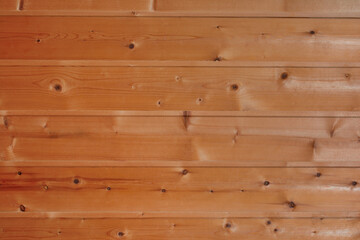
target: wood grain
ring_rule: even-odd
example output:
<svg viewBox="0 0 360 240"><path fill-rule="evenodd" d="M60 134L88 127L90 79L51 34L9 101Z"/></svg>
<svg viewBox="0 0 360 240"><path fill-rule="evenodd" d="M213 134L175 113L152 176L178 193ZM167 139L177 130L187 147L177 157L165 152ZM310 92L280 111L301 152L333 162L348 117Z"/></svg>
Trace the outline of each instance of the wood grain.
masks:
<svg viewBox="0 0 360 240"><path fill-rule="evenodd" d="M348 164L355 166L359 165L359 140L360 118L302 118L268 117L194 117L185 112L183 116L173 117L149 116L3 116L2 121L0 142L1 158L5 164L14 161L41 161L45 164L54 161L106 161L110 160L127 164L134 161L138 164L151 164L159 160L163 165L172 164L177 161L183 161L187 164L199 164L204 166L211 164L230 166L236 165L251 166L285 166L290 163L295 164L319 164L336 163L340 166Z"/></svg>
<svg viewBox="0 0 360 240"><path fill-rule="evenodd" d="M257 17L351 17L358 18L360 14L360 0L304 0L300 1L296 0L222 0L198 0L196 1L188 0L179 1L167 0L79 0L75 1L71 0L23 0L23 8L18 12L8 11L0 12L3 14L48 15L111 16L199 16L238 17L250 16ZM5 0L0 6L0 10L14 10L17 8L12 5L4 8L3 4L15 3L20 0Z"/></svg>
<svg viewBox="0 0 360 240"><path fill-rule="evenodd" d="M241 62L281 62L285 63L312 62L329 65L340 62L351 65L359 62L360 46L360 37L359 19L289 19L273 18L269 19L259 18L254 19L246 18L164 18L94 17L8 17L0 17L0 53L1 59L65 60L107 60L168 61L210 62L230 62L241 64Z"/></svg>
<svg viewBox="0 0 360 240"><path fill-rule="evenodd" d="M196 219L176 218L154 219L69 219L52 218L44 219L25 218L21 219L5 218L0 218L0 224L2 227L0 234L0 239L15 240L49 239L82 240L125 239L140 240L147 239L152 240L179 239L234 239L251 240L258 239L301 240L306 239L329 240L354 240L358 239L360 225L358 219L268 219L248 219L242 218L212 219Z"/></svg>
<svg viewBox="0 0 360 240"><path fill-rule="evenodd" d="M0 109L5 110L146 110L159 111L168 110L229 111L284 111L288 112L301 111L360 111L360 68L254 68L170 67L54 67L27 66L10 67L0 66Z"/></svg>
<svg viewBox="0 0 360 240"><path fill-rule="evenodd" d="M0 214L16 213L19 218L24 213L40 213L45 212L82 214L108 212L117 213L120 217L122 213L135 212L142 212L144 217L148 212L156 213L160 216L169 216L168 213L178 213L182 216L198 216L207 217L216 212L219 216L234 216L241 215L246 217L259 216L276 216L281 213L291 217L293 213L304 213L308 216L327 216L328 213L340 217L345 217L349 214L360 213L359 194L357 183L359 179L360 168L207 168L111 168L97 167L87 168L83 167L71 168L26 167L18 168L4 167L0 168L1 176Z"/></svg>
<svg viewBox="0 0 360 240"><path fill-rule="evenodd" d="M18 10L19 0L4 0L0 1L0 14L5 14L12 13L14 11Z"/></svg>

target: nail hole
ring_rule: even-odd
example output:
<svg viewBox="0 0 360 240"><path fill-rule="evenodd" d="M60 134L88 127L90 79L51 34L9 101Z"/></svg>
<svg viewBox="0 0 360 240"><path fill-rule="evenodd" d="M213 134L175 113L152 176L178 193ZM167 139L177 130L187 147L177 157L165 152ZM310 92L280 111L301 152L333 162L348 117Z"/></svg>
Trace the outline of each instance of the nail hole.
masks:
<svg viewBox="0 0 360 240"><path fill-rule="evenodd" d="M118 236L121 237L125 235L123 232L118 232Z"/></svg>
<svg viewBox="0 0 360 240"><path fill-rule="evenodd" d="M267 186L271 183L268 181L264 181L264 185Z"/></svg>
<svg viewBox="0 0 360 240"><path fill-rule="evenodd" d="M55 84L54 86L54 90L58 92L62 91L62 86L59 84Z"/></svg>
<svg viewBox="0 0 360 240"><path fill-rule="evenodd" d="M72 181L76 184L80 184L78 183L80 182L79 179L74 179L74 181Z"/></svg>
<svg viewBox="0 0 360 240"><path fill-rule="evenodd" d="M355 181L353 181L352 184L354 186L356 186L358 183Z"/></svg>
<svg viewBox="0 0 360 240"><path fill-rule="evenodd" d="M17 175L22 175L22 173L23 172L19 171L18 170Z"/></svg>
<svg viewBox="0 0 360 240"><path fill-rule="evenodd" d="M129 44L129 49L134 49L135 45L132 43Z"/></svg>
<svg viewBox="0 0 360 240"><path fill-rule="evenodd" d="M187 175L188 174L188 170L186 169L185 168L182 172L183 175Z"/></svg>
<svg viewBox="0 0 360 240"><path fill-rule="evenodd" d="M211 193L215 192L211 189L210 192Z"/></svg>
<svg viewBox="0 0 360 240"><path fill-rule="evenodd" d="M20 205L20 211L25 212L26 209L24 205Z"/></svg>
<svg viewBox="0 0 360 240"><path fill-rule="evenodd" d="M319 172L317 174L316 172L316 177L321 177L322 174Z"/></svg>
<svg viewBox="0 0 360 240"><path fill-rule="evenodd" d="M39 43L42 41L39 39L37 39L36 42Z"/></svg>
<svg viewBox="0 0 360 240"><path fill-rule="evenodd" d="M216 61L221 61L223 59L221 57L217 57L213 60Z"/></svg>
<svg viewBox="0 0 360 240"><path fill-rule="evenodd" d="M312 35L316 34L315 33L314 29L313 31L312 29L309 33Z"/></svg>
<svg viewBox="0 0 360 240"><path fill-rule="evenodd" d="M43 188L44 190L48 190L48 186L46 185L44 185Z"/></svg>
<svg viewBox="0 0 360 240"><path fill-rule="evenodd" d="M167 190L165 189L161 189L161 192L165 193Z"/></svg>
<svg viewBox="0 0 360 240"><path fill-rule="evenodd" d="M218 29L220 29L220 26L218 25L215 27Z"/></svg>
<svg viewBox="0 0 360 240"><path fill-rule="evenodd" d="M109 187L105 188L109 191L111 190L111 187Z"/></svg>
<svg viewBox="0 0 360 240"><path fill-rule="evenodd" d="M281 79L287 79L288 77L288 73L287 72L283 72L281 75Z"/></svg>
<svg viewBox="0 0 360 240"><path fill-rule="evenodd" d="M277 232L279 230L276 228L275 227L274 232Z"/></svg>
<svg viewBox="0 0 360 240"><path fill-rule="evenodd" d="M157 106L160 107L161 105L161 100L158 100L157 102Z"/></svg>
<svg viewBox="0 0 360 240"><path fill-rule="evenodd" d="M232 84L231 86L232 90L236 91L237 89L238 91L238 87L239 88L237 84Z"/></svg>
<svg viewBox="0 0 360 240"><path fill-rule="evenodd" d="M232 224L231 226L231 223L226 223L225 228L231 228Z"/></svg>
<svg viewBox="0 0 360 240"><path fill-rule="evenodd" d="M267 225L271 225L271 221L269 219L266 223Z"/></svg>
<svg viewBox="0 0 360 240"><path fill-rule="evenodd" d="M296 206L296 204L295 203L291 201L291 202L288 203L289 207L291 208L295 208Z"/></svg>

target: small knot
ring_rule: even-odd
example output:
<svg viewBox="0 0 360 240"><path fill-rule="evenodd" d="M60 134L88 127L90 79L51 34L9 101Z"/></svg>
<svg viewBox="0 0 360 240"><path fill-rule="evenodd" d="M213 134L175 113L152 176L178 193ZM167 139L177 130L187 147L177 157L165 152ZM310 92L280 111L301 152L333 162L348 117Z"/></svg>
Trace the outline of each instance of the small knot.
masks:
<svg viewBox="0 0 360 240"><path fill-rule="evenodd" d="M130 48L128 49L134 49L135 46L134 43L130 43L128 47Z"/></svg>
<svg viewBox="0 0 360 240"><path fill-rule="evenodd" d="M110 191L111 189L112 188L108 186L106 189L106 190Z"/></svg>
<svg viewBox="0 0 360 240"><path fill-rule="evenodd" d="M239 88L237 84L232 84L231 87L231 89L235 91L239 89L237 88Z"/></svg>
<svg viewBox="0 0 360 240"><path fill-rule="evenodd" d="M288 73L287 72L283 72L281 75L281 79L283 79L284 80L288 78Z"/></svg>
<svg viewBox="0 0 360 240"><path fill-rule="evenodd" d="M17 175L21 176L19 175L22 175L22 173L23 172L19 171L18 170Z"/></svg>
<svg viewBox="0 0 360 240"><path fill-rule="evenodd" d="M123 237L125 234L122 232L118 232L118 234L117 234L119 237Z"/></svg>
<svg viewBox="0 0 360 240"><path fill-rule="evenodd" d="M44 190L48 190L48 186L46 185L44 185L43 188Z"/></svg>
<svg viewBox="0 0 360 240"><path fill-rule="evenodd" d="M74 179L73 183L74 181L74 184L79 184L80 180L79 182L79 179Z"/></svg>
<svg viewBox="0 0 360 240"><path fill-rule="evenodd" d="M187 169L184 169L182 172L183 175L187 175L189 173Z"/></svg>
<svg viewBox="0 0 360 240"><path fill-rule="evenodd" d="M313 30L312 29L309 33L312 35L314 35L316 32Z"/></svg>
<svg viewBox="0 0 360 240"><path fill-rule="evenodd" d="M39 39L37 39L36 42L39 43L42 41Z"/></svg>
<svg viewBox="0 0 360 240"><path fill-rule="evenodd" d="M269 219L266 223L267 225L271 225L271 221Z"/></svg>
<svg viewBox="0 0 360 240"><path fill-rule="evenodd" d="M223 59L219 56L215 58L214 61L221 61Z"/></svg>
<svg viewBox="0 0 360 240"><path fill-rule="evenodd" d="M354 186L356 186L358 184L357 181L353 181L352 184Z"/></svg>
<svg viewBox="0 0 360 240"><path fill-rule="evenodd" d="M276 228L275 227L274 232L277 232L279 230Z"/></svg>
<svg viewBox="0 0 360 240"><path fill-rule="evenodd" d="M291 208L295 208L296 206L296 204L292 201L288 203L288 206Z"/></svg>
<svg viewBox="0 0 360 240"><path fill-rule="evenodd" d="M161 192L165 193L167 190L165 189L161 189Z"/></svg>
<svg viewBox="0 0 360 240"><path fill-rule="evenodd" d="M61 92L62 90L62 86L59 84L55 84L54 86L54 90L58 92Z"/></svg>
<svg viewBox="0 0 360 240"><path fill-rule="evenodd" d="M319 172L317 174L316 172L316 177L321 177L322 174Z"/></svg>
<svg viewBox="0 0 360 240"><path fill-rule="evenodd" d="M225 226L225 228L231 228L232 227L231 223L226 223Z"/></svg>
<svg viewBox="0 0 360 240"><path fill-rule="evenodd" d="M264 181L264 185L267 186L271 183L268 181Z"/></svg>
<svg viewBox="0 0 360 240"><path fill-rule="evenodd" d="M213 193L214 191L212 189L208 192Z"/></svg>
<svg viewBox="0 0 360 240"><path fill-rule="evenodd" d="M20 211L25 212L26 210L25 206L24 205L20 205L19 209L20 207Z"/></svg>

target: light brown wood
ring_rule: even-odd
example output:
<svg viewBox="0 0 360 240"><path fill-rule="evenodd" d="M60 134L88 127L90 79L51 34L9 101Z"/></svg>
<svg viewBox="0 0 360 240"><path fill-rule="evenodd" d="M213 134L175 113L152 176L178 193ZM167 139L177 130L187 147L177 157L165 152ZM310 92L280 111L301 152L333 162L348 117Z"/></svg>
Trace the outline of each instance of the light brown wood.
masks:
<svg viewBox="0 0 360 240"><path fill-rule="evenodd" d="M360 0L259 0L196 0L198 1L188 0L177 1L171 0L79 0L75 1L71 0L23 0L23 7L17 11L5 11L1 12L1 10L16 10L15 4L18 0L3 0L0 6L0 14L7 14L42 15L83 15L88 16L92 15L101 16L216 16L227 17L231 16L238 17L250 16L259 17L353 17L358 18L360 15ZM7 7L2 6L9 3Z"/></svg>
<svg viewBox="0 0 360 240"><path fill-rule="evenodd" d="M360 237L360 176L360 0L68 0L0 0L0 240L59 239L63 240L158 239L199 239L356 240Z"/></svg>
<svg viewBox="0 0 360 240"><path fill-rule="evenodd" d="M289 112L300 111L360 111L360 68L244 68L176 67L38 67L0 67L0 108L4 110L150 110L154 111L165 110L246 111L285 111Z"/></svg>
<svg viewBox="0 0 360 240"><path fill-rule="evenodd" d="M358 218L354 219L268 219L264 218L258 219L234 218L220 219L196 219L176 218L154 219L60 219L53 218L43 219L36 219L26 218L22 219L4 218L0 218L0 224L3 228L0 232L0 238L10 240L55 239L82 240L125 239L140 240L147 239L151 240L168 239L174 240L191 239L221 239L248 240L273 239L286 240L290 239L297 240L311 239L322 240L354 240L358 239L360 225Z"/></svg>
<svg viewBox="0 0 360 240"><path fill-rule="evenodd" d="M228 61L267 62L316 62L329 65L340 62L350 64L359 62L360 47L359 42L360 30L359 25L360 19L294 19L258 18L254 19L246 18L173 18L87 17L8 17L0 17L0 59L75 60L87 59L101 60L193 61L198 62ZM128 47L134 44L133 49Z"/></svg>
<svg viewBox="0 0 360 240"><path fill-rule="evenodd" d="M13 11L14 11L18 10L19 0L3 0L1 1L0 2L0 14L4 14L11 13Z"/></svg>
<svg viewBox="0 0 360 240"><path fill-rule="evenodd" d="M214 162L218 165L231 166L235 165L254 166L283 166L289 163L298 164L310 163L315 164L335 163L339 166L349 164L355 166L359 166L359 138L360 118L308 118L264 117L193 117L188 112L184 112L183 116L172 117L142 116L74 116L3 116L2 120L0 144L2 160L23 161L44 161L43 163L54 161L98 160L105 161L109 160L130 162L136 161L147 165L157 161L163 161L163 166L178 161L184 161L188 164L201 164L205 166Z"/></svg>
<svg viewBox="0 0 360 240"><path fill-rule="evenodd" d="M25 167L19 168L10 168L4 167L0 169L1 174L0 217L9 213L15 213L19 217L25 214L48 212L81 214L94 213L99 214L109 212L116 213L120 217L122 213L141 212L143 216L153 212L165 217L172 213L178 213L182 216L198 216L207 217L216 212L219 216L276 216L280 213L289 217L294 213L303 213L314 217L328 215L342 217L360 213L360 204L355 200L359 198L358 185L360 169L356 168L208 168L106 168L100 167L86 168L82 167L72 168Z"/></svg>

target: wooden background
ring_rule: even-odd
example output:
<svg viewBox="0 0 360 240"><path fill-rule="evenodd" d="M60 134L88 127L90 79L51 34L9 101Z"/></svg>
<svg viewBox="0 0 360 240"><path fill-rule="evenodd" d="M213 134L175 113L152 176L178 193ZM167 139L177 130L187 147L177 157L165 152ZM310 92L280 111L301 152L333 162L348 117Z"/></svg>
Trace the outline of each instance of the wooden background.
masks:
<svg viewBox="0 0 360 240"><path fill-rule="evenodd" d="M360 231L360 0L75 0L0 0L0 239L13 240L47 239L102 240L125 239L137 240L164 239L253 239L305 240L359 239Z"/></svg>

